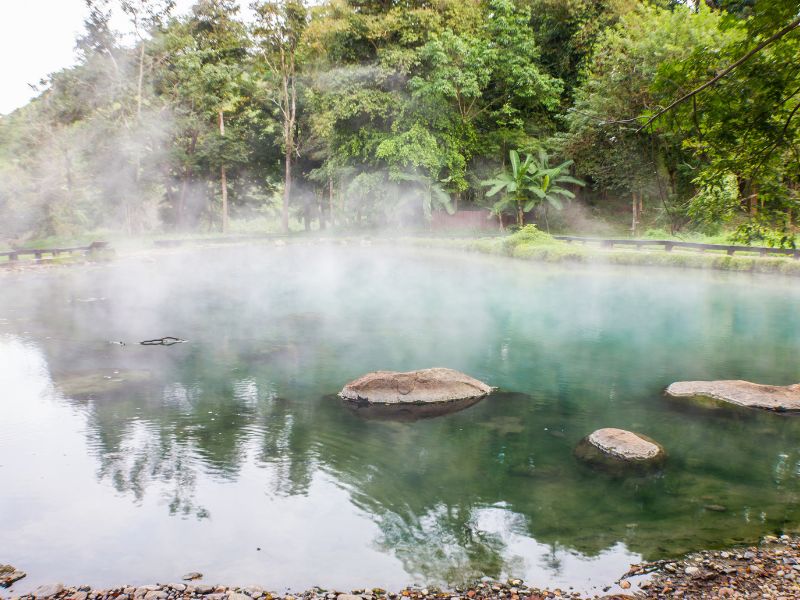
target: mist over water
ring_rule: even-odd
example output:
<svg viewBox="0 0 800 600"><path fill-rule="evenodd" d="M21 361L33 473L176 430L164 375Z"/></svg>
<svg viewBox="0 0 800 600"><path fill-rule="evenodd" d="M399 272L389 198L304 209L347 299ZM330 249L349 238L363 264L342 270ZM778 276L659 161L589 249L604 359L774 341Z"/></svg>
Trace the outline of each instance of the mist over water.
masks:
<svg viewBox="0 0 800 600"><path fill-rule="evenodd" d="M799 381L795 358L800 350L799 287L785 280L693 272L552 267L490 258L382 248L287 245L209 249L160 255L155 262L132 258L90 268L6 274L0 283L0 536L0 562L11 562L30 574L13 589L21 592L47 581L111 585L173 581L189 570L203 571L208 582L299 589L317 585L341 588L463 582L481 576L517 576L536 584L588 589L611 582L636 561L756 539L765 533L794 529L800 517L800 419L759 412L705 409L663 397L663 388L674 380L739 378L780 385ZM414 422L369 420L334 397L347 381L377 369L405 370L435 366L456 368L500 388L496 394L458 413ZM581 438L598 427L621 427L643 433L663 443L670 457L662 473L613 478L577 463L571 452ZM173 335L189 341L169 347L139 346L137 341Z"/></svg>

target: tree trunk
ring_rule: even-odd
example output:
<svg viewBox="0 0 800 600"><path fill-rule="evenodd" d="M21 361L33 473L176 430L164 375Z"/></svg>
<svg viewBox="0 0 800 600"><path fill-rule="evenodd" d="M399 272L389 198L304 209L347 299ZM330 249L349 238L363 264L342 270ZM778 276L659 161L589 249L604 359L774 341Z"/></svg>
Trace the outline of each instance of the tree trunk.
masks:
<svg viewBox="0 0 800 600"><path fill-rule="evenodd" d="M223 164L220 168L220 177L222 196L222 233L228 233L228 197L226 168ZM220 135L224 137L225 133L224 116L223 111L219 109L219 129Z"/></svg>
<svg viewBox="0 0 800 600"><path fill-rule="evenodd" d="M191 171L187 169L182 180L181 189L179 193L178 202L177 206L175 208L175 217L176 227L181 230L184 228L186 198L191 175Z"/></svg>
<svg viewBox="0 0 800 600"><path fill-rule="evenodd" d="M143 95L144 60L145 58L145 45L142 40L139 59L139 64L137 88L137 120L140 120L141 114Z"/></svg>
<svg viewBox="0 0 800 600"><path fill-rule="evenodd" d="M226 170L224 166L221 166L220 178L222 193L222 233L228 233L228 203Z"/></svg>
<svg viewBox="0 0 800 600"><path fill-rule="evenodd" d="M328 202L329 206L329 222L332 228L335 224L334 213L334 187L333 178L330 176L328 180L329 194Z"/></svg>
<svg viewBox="0 0 800 600"><path fill-rule="evenodd" d="M142 171L141 164L141 150L137 143L135 150L134 171L134 189L127 194L134 194L137 198L126 200L126 207L128 234L130 235L135 226L138 232L140 227L133 215L136 206L140 206L141 198L139 186ZM145 45L142 40L139 56L136 103L136 118L137 134L140 135L142 105L143 103L143 89Z"/></svg>
<svg viewBox="0 0 800 600"><path fill-rule="evenodd" d="M752 184L751 189L751 193L749 197L749 207L751 216L756 216L758 213L758 201L759 199L758 188L756 184Z"/></svg>
<svg viewBox="0 0 800 600"><path fill-rule="evenodd" d="M637 220L638 215L637 211L638 205L637 197L635 192L632 192L632 223L631 227L632 237L636 237L636 231L637 227L638 219Z"/></svg>
<svg viewBox="0 0 800 600"><path fill-rule="evenodd" d="M283 233L288 234L289 232L289 201L291 193L291 153L287 143L287 149L285 157L285 181L282 208L282 225Z"/></svg>
<svg viewBox="0 0 800 600"><path fill-rule="evenodd" d="M285 152L284 192L282 206L282 227L284 235L289 233L289 204L291 192L292 160L294 133L295 100L294 95L294 81L290 87L290 79L294 74L293 65L293 59L287 62L283 47L281 53L283 129Z"/></svg>

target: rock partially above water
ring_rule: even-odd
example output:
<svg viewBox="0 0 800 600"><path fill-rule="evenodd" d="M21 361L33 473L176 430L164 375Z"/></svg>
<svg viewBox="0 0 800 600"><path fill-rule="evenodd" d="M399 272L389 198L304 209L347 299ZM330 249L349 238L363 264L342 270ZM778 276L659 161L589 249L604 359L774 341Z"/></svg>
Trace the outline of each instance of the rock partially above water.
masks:
<svg viewBox="0 0 800 600"><path fill-rule="evenodd" d="M367 374L345 385L339 395L343 399L359 404L401 405L410 404L431 404L470 400L478 400L488 395L493 388L478 380L457 371L445 368L432 368L408 372L379 371Z"/></svg>
<svg viewBox="0 0 800 600"><path fill-rule="evenodd" d="M644 435L616 428L604 428L595 431L581 441L576 448L575 452L577 457L589 463L609 466L624 465L656 465L663 461L665 457L664 449L658 443Z"/></svg>
<svg viewBox="0 0 800 600"><path fill-rule="evenodd" d="M747 407L783 412L795 412L800 411L800 384L785 386L778 386L758 384L742 380L719 380L717 381L686 381L673 383L667 388L666 393L671 396L685 398L704 398Z"/></svg>

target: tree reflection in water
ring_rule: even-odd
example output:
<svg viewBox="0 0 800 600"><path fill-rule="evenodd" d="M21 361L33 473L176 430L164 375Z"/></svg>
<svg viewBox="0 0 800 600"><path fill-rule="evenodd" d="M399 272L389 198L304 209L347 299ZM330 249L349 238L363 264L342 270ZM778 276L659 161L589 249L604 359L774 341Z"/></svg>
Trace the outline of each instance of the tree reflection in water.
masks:
<svg viewBox="0 0 800 600"><path fill-rule="evenodd" d="M800 483L798 476L800 421L762 413L704 410L664 399L661 390L673 377L738 376L786 383L795 375L782 357L800 353L800 325L794 292L767 294L757 286L688 278L676 287L676 274L639 279L615 272L534 270L528 265L386 254L380 262L352 251L332 252L323 259L300 248L276 257L265 250L235 264L209 256L204 270L184 272L186 259L168 259L155 270L136 264L46 278L19 279L18 286L0 289L0 303L10 316L4 330L29 341L61 390L51 406L70 406L81 416L98 479L142 510L129 515L156 528L173 518L199 537L247 532L264 523L302 528L299 505L353 528L353 540L370 535L369 548L353 548L351 541L325 539L335 528L319 532L297 531L308 553L323 546L331 557L357 555L353 579L388 555L397 558L409 580L457 582L477 576L530 575L568 578L591 567L594 556L605 570L638 556L654 559L694 549L751 540L800 520ZM346 381L375 368L409 369L449 365L499 386L501 391L457 413L414 421L364 419L333 396ZM573 460L573 446L593 428L612 425L638 429L665 444L670 458L662 473L613 479ZM68 385L71 378L110 370L149 376L88 391ZM107 341L149 339L166 333L190 340L170 348L109 345ZM321 277L305 276L291 265L324 263ZM220 506L218 498L241 489L241 506ZM102 303L57 302L58 298L105 297ZM154 495L164 507L157 516L145 508ZM283 548L269 558L276 564L284 555L300 561ZM736 344L737 336L756 331L748 345ZM129 281L149 281L146 292L131 288ZM725 513L706 510L709 505L725 505Z"/></svg>

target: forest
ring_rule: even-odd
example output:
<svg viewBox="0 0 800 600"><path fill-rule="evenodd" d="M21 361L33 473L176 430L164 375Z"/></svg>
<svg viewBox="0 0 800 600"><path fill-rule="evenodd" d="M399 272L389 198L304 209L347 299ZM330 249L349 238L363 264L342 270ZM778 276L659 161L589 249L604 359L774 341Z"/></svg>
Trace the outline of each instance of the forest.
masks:
<svg viewBox="0 0 800 600"><path fill-rule="evenodd" d="M300 0L257 1L244 9L234 0L198 0L187 14L177 14L172 0L88 0L84 30L76 41L77 63L41 81L36 99L0 120L0 243L13 244L49 236L73 236L99 231L131 235L168 232L424 229L434 213L482 210L510 229L528 223L563 231L590 230L597 222L615 233L722 236L735 243L794 247L800 212L800 18L797 0ZM124 14L131 32L122 34L112 26L112 14Z"/></svg>

